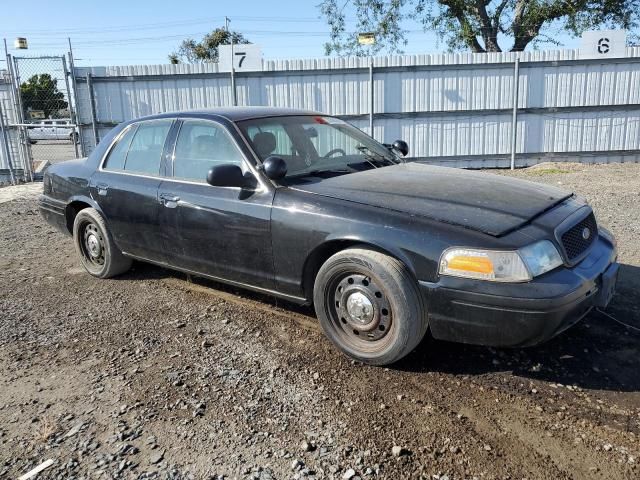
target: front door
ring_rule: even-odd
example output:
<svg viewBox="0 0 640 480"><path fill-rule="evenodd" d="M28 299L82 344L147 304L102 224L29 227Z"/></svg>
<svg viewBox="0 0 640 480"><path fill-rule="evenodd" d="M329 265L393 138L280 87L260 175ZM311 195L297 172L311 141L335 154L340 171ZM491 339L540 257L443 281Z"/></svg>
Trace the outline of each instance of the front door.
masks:
<svg viewBox="0 0 640 480"><path fill-rule="evenodd" d="M242 153L223 125L209 120L183 120L176 142L173 161L169 166L166 179L162 181L159 190L159 197L164 206L160 214L165 230L166 249L171 258L168 263L180 268L230 281L269 289L273 289L273 267L270 231L270 215L274 191L258 184L255 188L215 187L206 183L207 172L213 165L234 164L249 172Z"/></svg>
<svg viewBox="0 0 640 480"><path fill-rule="evenodd" d="M161 205L158 200L158 188L160 184L160 168L166 140L173 121L169 119L147 121L132 125L124 131L109 152L104 165L95 172L91 178L91 195L98 203L102 210L110 230L118 247L125 253L153 261L161 262L165 261L159 216Z"/></svg>

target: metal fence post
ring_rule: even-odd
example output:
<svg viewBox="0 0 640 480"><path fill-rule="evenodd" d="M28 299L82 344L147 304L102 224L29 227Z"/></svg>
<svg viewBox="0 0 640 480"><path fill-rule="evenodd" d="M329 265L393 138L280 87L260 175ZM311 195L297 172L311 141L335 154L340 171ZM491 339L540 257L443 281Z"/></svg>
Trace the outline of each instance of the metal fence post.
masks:
<svg viewBox="0 0 640 480"><path fill-rule="evenodd" d="M66 59L63 55L62 57L63 71L68 100L69 110L72 124L74 125L73 129L74 129L71 135L71 140L74 144L75 158L79 158L78 143L78 139L75 131L77 123L77 119L75 111L75 105L72 105L71 96L68 77L69 73L67 68Z"/></svg>
<svg viewBox="0 0 640 480"><path fill-rule="evenodd" d="M16 179L12 164L10 148L5 124L4 119L4 113L1 100L0 103L0 130L2 134L3 145L11 180L11 182L14 186L16 183Z"/></svg>
<svg viewBox="0 0 640 480"><path fill-rule="evenodd" d="M513 97L512 125L511 138L511 150L510 169L515 170L515 159L517 144L517 117L519 94L519 56L517 56L514 64Z"/></svg>
<svg viewBox="0 0 640 480"><path fill-rule="evenodd" d="M237 106L237 99L236 84L235 69L233 65L232 64L230 76L231 74L231 82L232 98L232 102L233 106ZM233 57L232 60L233 62Z"/></svg>
<svg viewBox="0 0 640 480"><path fill-rule="evenodd" d="M70 38L68 38L69 50L69 64L71 76L71 83L73 90L75 121L78 131L78 139L80 147L80 152L83 157L86 156L85 151L83 138L82 129L79 124L79 119L77 110L78 106L77 84L75 74L75 68L73 52Z"/></svg>
<svg viewBox="0 0 640 480"><path fill-rule="evenodd" d="M86 78L89 98L91 114L91 120L94 139L94 148L98 146L99 141L99 137L97 125L96 114L96 108L92 80L92 74L88 72Z"/></svg>
<svg viewBox="0 0 640 480"><path fill-rule="evenodd" d="M371 57L369 65L369 125L370 135L373 139L374 135L374 83L373 60Z"/></svg>

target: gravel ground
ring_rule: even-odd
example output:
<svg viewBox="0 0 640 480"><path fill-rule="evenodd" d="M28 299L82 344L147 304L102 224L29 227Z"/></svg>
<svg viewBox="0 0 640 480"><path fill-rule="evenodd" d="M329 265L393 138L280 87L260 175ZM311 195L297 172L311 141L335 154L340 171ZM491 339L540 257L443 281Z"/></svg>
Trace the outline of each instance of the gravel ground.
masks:
<svg viewBox="0 0 640 480"><path fill-rule="evenodd" d="M15 478L51 458L54 462L38 478L278 478L499 479L640 478L640 382L637 332L595 312L578 325L541 347L518 350L500 350L425 340L415 352L392 368L374 368L353 362L336 352L321 334L310 310L141 264L119 279L97 280L83 272L70 240L41 221L32 194L0 205L0 477ZM640 165L575 166L562 164L541 166L509 174L576 190L591 200L600 221L617 235L622 266L618 293L608 311L617 319L640 328L640 194Z"/></svg>

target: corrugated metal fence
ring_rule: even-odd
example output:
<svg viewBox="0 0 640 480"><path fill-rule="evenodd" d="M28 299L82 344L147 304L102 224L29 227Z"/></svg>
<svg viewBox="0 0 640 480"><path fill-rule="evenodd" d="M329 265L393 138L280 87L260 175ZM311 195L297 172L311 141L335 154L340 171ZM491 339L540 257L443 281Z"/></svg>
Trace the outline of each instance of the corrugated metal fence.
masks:
<svg viewBox="0 0 640 480"><path fill-rule="evenodd" d="M515 53L493 54L448 54L352 58L265 61L261 72L236 73L236 92L239 105L264 105L311 109L347 119L364 130L369 131L370 93L373 82L374 137L385 142L401 138L409 143L412 156L433 162L465 167L509 166L512 140ZM607 60L579 60L577 51L571 50L520 53L517 107L516 164L520 166L551 159L599 162L640 160L640 47L627 48L627 57ZM230 73L218 72L216 64L81 68L77 70L79 123L92 124L92 104L99 138L115 124L139 116L177 110L232 105ZM93 136L84 134L87 150L92 148ZM89 99L88 75L92 86L93 102Z"/></svg>
<svg viewBox="0 0 640 480"><path fill-rule="evenodd" d="M374 138L387 142L400 138L410 143L410 156L434 163L463 167L506 167L514 149L516 166L529 165L547 160L597 162L640 161L640 47L627 48L626 58L581 60L577 50L484 54L444 54L358 58L335 58L263 61L263 72L236 72L236 97L239 105L264 105L310 109L341 117L368 132L372 122ZM233 105L231 78L229 72L219 72L217 64L75 68L78 122L81 126L84 152L89 153L110 128L123 121L155 113ZM516 55L519 59L518 88L514 88ZM517 125L515 138L512 134L514 120ZM4 97L0 83L0 100Z"/></svg>

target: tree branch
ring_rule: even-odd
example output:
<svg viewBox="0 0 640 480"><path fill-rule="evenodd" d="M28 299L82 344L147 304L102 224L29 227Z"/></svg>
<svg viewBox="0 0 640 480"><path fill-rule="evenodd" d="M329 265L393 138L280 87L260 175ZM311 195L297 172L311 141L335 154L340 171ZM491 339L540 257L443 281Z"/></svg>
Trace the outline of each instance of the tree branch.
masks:
<svg viewBox="0 0 640 480"><path fill-rule="evenodd" d="M493 16L493 25L497 30L500 26L500 19L504 10L508 4L510 0L503 0L496 8L496 9Z"/></svg>
<svg viewBox="0 0 640 480"><path fill-rule="evenodd" d="M474 53L483 53L487 51L477 40L477 32L469 21L465 12L458 2L454 0L440 0L441 4L448 7L452 16L459 22L461 29L460 35L463 42L469 46Z"/></svg>
<svg viewBox="0 0 640 480"><path fill-rule="evenodd" d="M488 2L481 0L476 0L475 9L481 24L481 35L485 43L485 47L486 51L495 52L500 52L501 50L497 41L497 28L489 17L486 7Z"/></svg>

